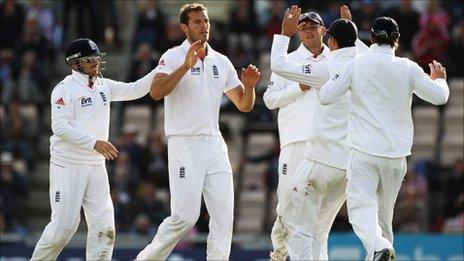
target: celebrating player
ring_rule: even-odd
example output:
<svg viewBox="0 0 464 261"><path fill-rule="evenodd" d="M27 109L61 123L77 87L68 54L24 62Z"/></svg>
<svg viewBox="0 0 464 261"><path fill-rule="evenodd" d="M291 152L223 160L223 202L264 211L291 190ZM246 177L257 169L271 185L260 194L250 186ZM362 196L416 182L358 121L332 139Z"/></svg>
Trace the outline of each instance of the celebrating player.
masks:
<svg viewBox="0 0 464 261"><path fill-rule="evenodd" d="M426 74L416 63L406 58L395 57L395 52L400 35L398 26L395 20L389 17L379 17L374 21L371 31L371 51L347 64L343 71L323 86L320 91L320 101L324 104L336 103L351 89L351 107L348 133L351 150L347 173L347 201L349 220L356 234L361 240L367 252L367 260L394 260L392 221L395 202L407 169L406 164L406 156L410 155L413 139L413 124L411 112L412 93L423 99L436 105L446 104L449 96L449 89L446 79L446 69L436 61L430 64L430 75Z"/></svg>
<svg viewBox="0 0 464 261"><path fill-rule="evenodd" d="M100 52L96 44L91 39L76 39L69 45L66 51L66 63L72 70L72 74L68 76L55 87L51 96L51 111L53 135L50 140L50 202L52 211L50 223L46 227L33 252L31 260L55 260L77 230L80 219L80 211L83 206L88 228L86 255L86 260L111 260L115 237L114 212L109 190L109 185L105 161L115 159L118 153L117 149L108 141L110 110L110 102L136 99L148 94L154 75L153 71L134 83L123 83L104 78L101 74L103 63L101 57L104 53Z"/></svg>
<svg viewBox="0 0 464 261"><path fill-rule="evenodd" d="M278 118L278 122L281 150L279 157L279 164L278 169L279 175L277 191L278 203L276 210L277 214L277 218L272 228L271 237L274 250L271 254L271 260L285 260L287 255L287 249L285 244L288 233L287 226L282 217L289 191L287 183L288 179L293 175L299 163L303 160L305 144L312 132L317 97L315 89L305 85L293 82L273 73L270 80L268 87L263 97L266 106L270 109L275 109L279 108ZM323 44L323 38L326 32L323 21L319 14L313 12L309 12L299 16L298 23L306 22L298 32L301 43L298 49L288 55L288 59L295 62L303 64L311 64L326 61L329 52L329 48ZM320 88L323 84L313 87ZM284 50L286 55L287 49Z"/></svg>
<svg viewBox="0 0 464 261"><path fill-rule="evenodd" d="M207 260L228 260L230 252L233 224L233 210L234 204L232 172L228 156L227 147L219 131L218 120L220 102L224 92L241 112L250 112L254 106L255 94L254 90L260 78L260 73L256 67L251 65L241 71L241 82L232 64L228 58L212 49L208 44L210 24L206 7L201 4L189 3L181 7L180 26L187 39L180 46L172 48L163 54L157 67L153 86L149 94L156 100L164 98L165 108L165 132L168 139L168 161L171 198L171 215L162 222L152 242L138 254L137 260L165 260L183 235L194 226L200 214L201 199L202 193L210 216L209 231L207 242Z"/></svg>

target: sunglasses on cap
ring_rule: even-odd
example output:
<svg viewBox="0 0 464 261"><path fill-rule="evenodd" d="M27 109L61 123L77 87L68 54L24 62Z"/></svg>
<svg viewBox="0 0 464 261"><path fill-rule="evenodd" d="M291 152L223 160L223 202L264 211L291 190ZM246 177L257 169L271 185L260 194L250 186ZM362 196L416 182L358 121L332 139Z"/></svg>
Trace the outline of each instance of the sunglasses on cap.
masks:
<svg viewBox="0 0 464 261"><path fill-rule="evenodd" d="M323 25L323 22L321 18L317 13L313 12L308 12L300 15L299 19L299 23L300 23L306 20L311 20L313 22L317 23L321 25Z"/></svg>

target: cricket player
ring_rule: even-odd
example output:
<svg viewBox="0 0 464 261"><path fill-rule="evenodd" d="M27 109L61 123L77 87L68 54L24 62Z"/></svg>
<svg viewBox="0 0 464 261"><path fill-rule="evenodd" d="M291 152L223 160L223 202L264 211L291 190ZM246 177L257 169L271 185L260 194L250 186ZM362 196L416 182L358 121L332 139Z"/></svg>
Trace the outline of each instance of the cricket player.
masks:
<svg viewBox="0 0 464 261"><path fill-rule="evenodd" d="M288 202L285 209L284 219L289 225L290 234L287 242L290 258L297 260L328 260L327 245L328 235L333 222L345 199L345 174L347 166L349 153L346 141L349 106L349 93L339 103L328 106L322 106L317 98L314 105L317 112L313 122L314 128L311 137L306 144L304 159L300 161L294 176L290 177ZM281 74L286 78L300 82L311 86L320 86L321 82L326 82L338 72L346 63L350 61L359 53L369 48L357 39L357 28L351 21L351 14L347 6L340 7L341 16L348 19L339 19L332 23L328 31L328 43L330 50L327 61L315 64L300 64L290 61L286 55L290 38L303 24L298 25L299 8L294 6L286 12L282 26L282 35L275 35L271 55L271 67L276 73ZM316 87L315 91L317 96L320 88Z"/></svg>
<svg viewBox="0 0 464 261"><path fill-rule="evenodd" d="M80 219L80 211L83 206L88 229L86 260L111 260L115 237L115 230L113 204L111 200L105 160L112 160L117 157L118 151L108 140L110 113L110 102L136 99L142 97L148 93L154 77L154 70L134 83L124 83L111 80L102 77L101 73L104 62L100 59L103 54L91 39L80 38L69 44L65 56L66 64L71 68L72 74L64 78L54 89L51 95L51 125L53 134L50 140L50 202L52 211L50 223L46 227L33 252L31 260L55 260L77 230Z"/></svg>
<svg viewBox="0 0 464 261"><path fill-rule="evenodd" d="M371 31L371 51L354 59L346 65L344 70L321 88L319 97L322 104L335 103L344 98L347 92L351 90L351 106L348 132L349 144L351 148L347 174L347 201L349 220L356 234L362 242L367 252L366 260L394 260L392 221L394 206L401 184L406 172L406 156L410 155L413 139L413 124L411 112L412 93L435 105L445 104L449 96L449 89L446 79L446 69L436 61L430 64L430 75L426 74L416 63L406 58L395 57L395 53L400 35L398 24L391 17L379 17L374 21Z"/></svg>
<svg viewBox="0 0 464 261"><path fill-rule="evenodd" d="M286 204L285 201L287 199L289 191L287 183L288 178L292 176L298 165L304 158L304 153L305 143L312 132L315 110L313 107L317 105L315 90L306 85L300 84L283 78L273 73L263 98L266 105L270 110L279 108L278 117L278 123L281 151L280 151L278 168L279 178L277 190L278 204L276 209L277 217L272 229L271 237L274 250L270 255L272 260L285 260L287 256L287 249L285 244L288 231L281 217ZM319 14L312 12L308 12L299 17L298 23L306 22L305 24L298 32L301 43L297 50L288 55L288 59L295 62L303 64L309 64L326 61L329 52L329 48L323 44L323 38L326 32L323 21Z"/></svg>
<svg viewBox="0 0 464 261"><path fill-rule="evenodd" d="M210 24L206 7L197 3L189 3L181 7L180 18L180 26L187 39L179 46L172 48L163 54L157 67L154 82L150 92L151 96L158 100L164 98L165 110L165 132L168 139L168 161L171 201L171 215L162 222L152 242L138 254L136 260L165 260L179 241L196 223L200 213L202 193L210 216L209 233L207 240L207 260L228 260L230 252L233 224L233 210L234 204L232 172L228 156L227 147L219 131L218 118L221 99L224 92L240 111L248 112L253 109L255 98L255 88L261 75L256 66L250 65L241 72L241 82L232 64L228 58L212 49L208 44Z"/></svg>

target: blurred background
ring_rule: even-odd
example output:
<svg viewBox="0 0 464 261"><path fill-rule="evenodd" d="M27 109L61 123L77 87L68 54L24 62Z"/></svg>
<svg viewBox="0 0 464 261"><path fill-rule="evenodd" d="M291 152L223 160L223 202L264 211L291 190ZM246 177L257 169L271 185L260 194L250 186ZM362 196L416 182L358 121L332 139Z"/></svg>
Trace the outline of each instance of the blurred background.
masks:
<svg viewBox="0 0 464 261"><path fill-rule="evenodd" d="M411 58L424 68L434 58L446 65L451 93L448 104L437 107L418 100L413 101L415 129L413 153L408 160L409 168L397 201L394 219L395 243L399 260L464 260L464 183L463 178L464 118L463 41L464 30L462 1L378 1L301 1L241 0L237 1L201 1L207 6L211 20L210 44L216 50L228 56L238 71L250 63L256 64L262 73L255 109L249 114L239 113L226 97L223 101L220 120L221 130L228 144L235 182L235 225L231 260L266 260L271 247L270 230L275 219L276 191L278 179L277 166L279 146L275 111L269 111L263 104L262 97L270 78L270 50L273 34L279 33L284 9L293 4L301 6L303 11L318 11L327 27L339 16L339 6L347 3L359 30L359 38L368 43L370 25L377 16L386 15L394 17L400 26L401 38L397 55ZM122 81L134 81L154 69L161 54L185 39L178 25L179 7L187 1L90 1L0 0L0 86L1 92L0 121L1 125L0 260L18 260L30 258L33 248L50 217L48 190L49 138L51 134L49 97L54 86L71 71L64 63L64 50L71 41L80 37L92 38L107 53L105 77ZM107 164L115 210L117 233L114 260L131 260L152 238L162 220L169 215L169 196L166 142L163 126L163 104L147 96L136 101L112 103L110 140L121 152L116 160ZM364 259L362 245L352 232L344 206L334 223L329 242L330 259L355 260ZM205 259L205 243L209 217L204 206L198 223L177 247L169 259ZM83 260L86 226L83 217L79 229L60 259ZM293 39L291 51L299 45L298 39Z"/></svg>

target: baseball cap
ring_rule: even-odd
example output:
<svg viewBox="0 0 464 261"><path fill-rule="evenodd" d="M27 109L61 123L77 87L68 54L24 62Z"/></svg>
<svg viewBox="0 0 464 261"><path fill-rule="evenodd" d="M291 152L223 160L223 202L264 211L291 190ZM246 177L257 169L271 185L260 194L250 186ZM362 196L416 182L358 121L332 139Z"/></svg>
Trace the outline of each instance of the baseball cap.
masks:
<svg viewBox="0 0 464 261"><path fill-rule="evenodd" d="M336 19L331 25L327 32L328 35L336 39L340 48L350 46L354 46L355 42L357 38L357 28L355 24L351 21L346 19Z"/></svg>
<svg viewBox="0 0 464 261"><path fill-rule="evenodd" d="M298 24L305 21L311 21L317 24L324 26L324 25L323 21L321 17L318 13L314 12L307 12L302 14L301 14L298 21Z"/></svg>
<svg viewBox="0 0 464 261"><path fill-rule="evenodd" d="M378 17L374 22L371 29L371 33L376 36L376 37L385 39L394 38L398 38L400 35L399 31L399 27L397 23L394 19L390 17L382 16L383 17Z"/></svg>

